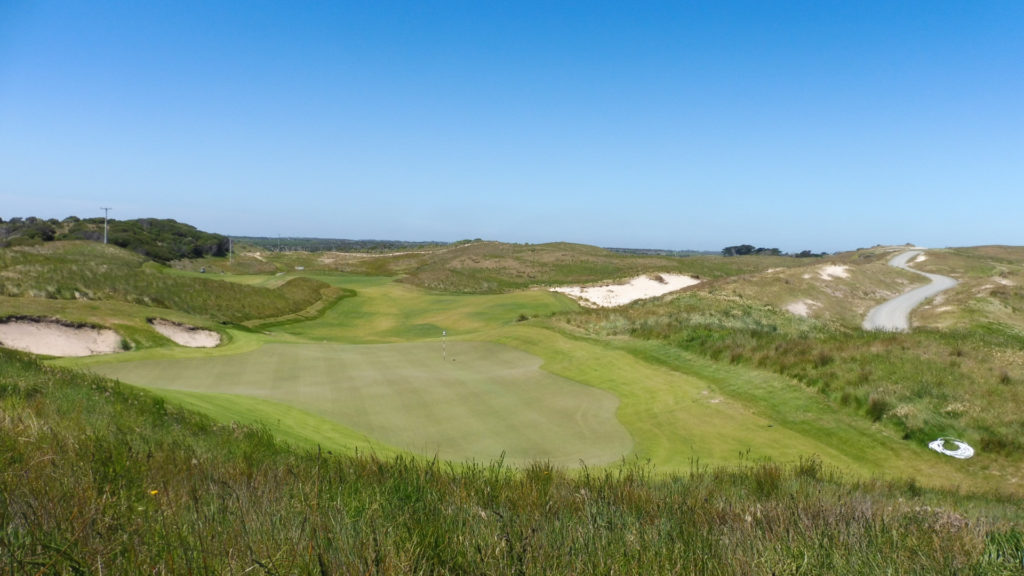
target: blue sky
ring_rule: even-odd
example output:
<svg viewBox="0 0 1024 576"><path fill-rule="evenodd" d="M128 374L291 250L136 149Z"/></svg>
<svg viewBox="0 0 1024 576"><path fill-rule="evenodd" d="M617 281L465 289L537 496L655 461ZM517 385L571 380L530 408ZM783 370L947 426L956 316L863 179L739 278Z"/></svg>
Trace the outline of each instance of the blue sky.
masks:
<svg viewBox="0 0 1024 576"><path fill-rule="evenodd" d="M932 247L1024 242L1024 2L469 2L64 2L0 0L0 216L96 216L108 205L114 218L170 217L212 232L241 235L448 240L478 237L513 242L571 241L606 246L717 250L732 243L827 252L908 241Z"/></svg>

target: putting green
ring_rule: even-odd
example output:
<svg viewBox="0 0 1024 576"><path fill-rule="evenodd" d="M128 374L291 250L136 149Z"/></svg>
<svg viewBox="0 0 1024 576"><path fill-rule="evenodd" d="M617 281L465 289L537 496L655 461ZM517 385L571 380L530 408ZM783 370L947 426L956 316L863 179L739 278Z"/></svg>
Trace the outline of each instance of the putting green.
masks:
<svg viewBox="0 0 1024 576"><path fill-rule="evenodd" d="M457 460L492 460L504 454L509 461L548 460L558 465L601 464L619 459L632 450L632 438L615 417L619 401L615 395L540 370L541 358L498 343L448 341L445 355L439 342L374 345L304 344L267 344L251 352L195 358L139 360L92 367L103 374L148 387L232 394L276 401L339 424L382 443L422 454ZM302 419L301 412L284 417Z"/></svg>

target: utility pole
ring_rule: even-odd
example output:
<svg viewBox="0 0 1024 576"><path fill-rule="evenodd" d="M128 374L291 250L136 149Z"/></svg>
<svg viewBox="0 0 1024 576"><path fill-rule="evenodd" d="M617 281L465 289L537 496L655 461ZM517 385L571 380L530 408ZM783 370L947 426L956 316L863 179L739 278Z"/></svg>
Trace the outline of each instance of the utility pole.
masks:
<svg viewBox="0 0 1024 576"><path fill-rule="evenodd" d="M229 239L229 264L233 263L233 251L232 240L229 236L228 241Z"/></svg>
<svg viewBox="0 0 1024 576"><path fill-rule="evenodd" d="M109 211L113 208L107 207L102 207L99 209L104 210L105 214L104 219L104 238L103 243L107 245L108 235L108 225L107 223Z"/></svg>

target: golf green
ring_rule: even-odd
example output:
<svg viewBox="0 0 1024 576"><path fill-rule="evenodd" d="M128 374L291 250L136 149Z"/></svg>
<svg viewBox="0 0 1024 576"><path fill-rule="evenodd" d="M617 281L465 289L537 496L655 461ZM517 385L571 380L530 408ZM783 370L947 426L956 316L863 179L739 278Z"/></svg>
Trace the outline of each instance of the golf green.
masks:
<svg viewBox="0 0 1024 576"><path fill-rule="evenodd" d="M613 394L542 371L539 357L499 344L450 340L444 348L440 342L367 345L269 343L251 352L186 359L154 359L97 366L93 369L124 381L149 387L233 394L279 402L342 425L379 442L418 453L456 460L490 460L503 456L510 461L547 460L560 465L603 464L620 458L632 449L632 438L615 417L619 401Z"/></svg>

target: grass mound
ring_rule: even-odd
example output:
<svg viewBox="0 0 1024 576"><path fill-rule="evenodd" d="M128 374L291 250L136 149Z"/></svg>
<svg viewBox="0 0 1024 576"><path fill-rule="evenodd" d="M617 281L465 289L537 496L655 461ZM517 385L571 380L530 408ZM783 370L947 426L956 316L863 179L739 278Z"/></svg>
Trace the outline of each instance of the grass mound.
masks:
<svg viewBox="0 0 1024 576"><path fill-rule="evenodd" d="M454 293L503 293L538 286L578 285L633 277L650 273L678 273L710 278L740 275L769 269L810 265L806 259L765 256L729 258L705 255L682 257L617 252L592 246L566 243L526 244L476 241L440 247L431 247L388 254L320 253L286 252L260 255L264 264L272 262L282 270L304 269L341 272L363 275L401 277L403 282L434 291ZM195 267L199 263L191 262L188 266Z"/></svg>
<svg viewBox="0 0 1024 576"><path fill-rule="evenodd" d="M893 427L905 438L923 445L939 436L956 435L987 452L1014 458L1024 450L1024 428L1016 408L1024 402L1024 389L1015 384L1024 380L1024 335L1004 324L983 324L949 330L920 329L906 334L864 332L835 322L799 317L769 305L724 293L688 292L665 302L643 303L622 309L589 311L565 317L566 322L603 336L622 336L661 341L719 362L767 369L799 381L829 399L836 406Z"/></svg>
<svg viewBox="0 0 1024 576"><path fill-rule="evenodd" d="M222 322L240 323L248 320L281 317L300 312L323 300L338 297L326 283L310 278L292 278L276 289L272 289L170 273L162 266L148 261L141 256L116 247L89 242L54 242L38 246L0 250L0 295L11 297L74 300L109 300L176 310Z"/></svg>
<svg viewBox="0 0 1024 576"><path fill-rule="evenodd" d="M913 483L851 482L811 457L791 466L752 462L732 469L707 469L695 464L688 474L658 476L643 462L631 462L599 472L568 473L541 463L517 471L498 462L460 466L403 457L384 460L370 455L343 456L288 448L259 428L219 425L135 388L66 369L47 367L23 354L0 350L0 571L14 573L364 573L387 574L434 573L598 574L627 573L749 574L756 573L931 574L944 573L1007 574L1019 569L1024 548L1023 511L1018 500L922 489Z"/></svg>

